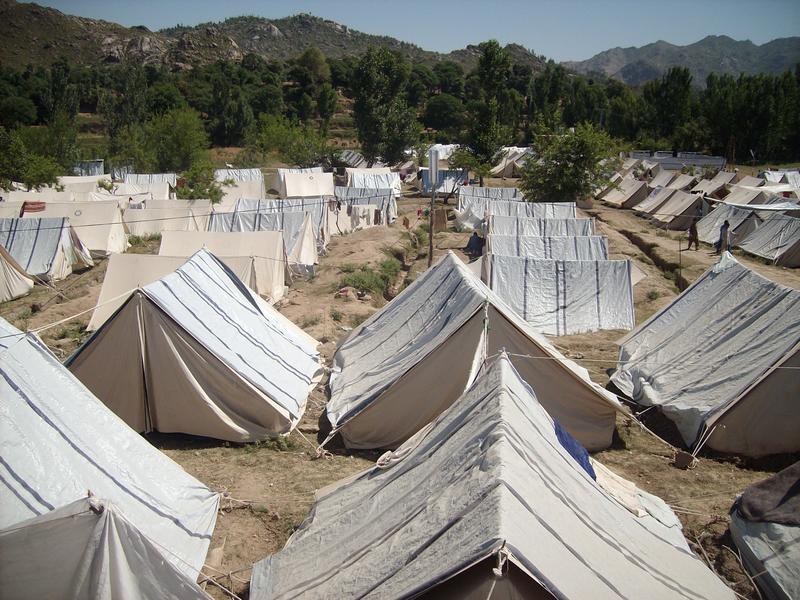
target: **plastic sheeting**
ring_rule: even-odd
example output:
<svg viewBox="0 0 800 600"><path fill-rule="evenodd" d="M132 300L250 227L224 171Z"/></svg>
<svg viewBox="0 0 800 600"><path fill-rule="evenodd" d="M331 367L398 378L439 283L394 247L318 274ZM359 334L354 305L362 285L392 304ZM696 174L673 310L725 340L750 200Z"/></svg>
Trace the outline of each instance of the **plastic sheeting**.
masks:
<svg viewBox="0 0 800 600"><path fill-rule="evenodd" d="M395 197L399 197L401 190L401 182L399 173L393 172L388 168L368 169L346 168L347 186L357 188L384 189L391 189Z"/></svg>
<svg viewBox="0 0 800 600"><path fill-rule="evenodd" d="M487 253L510 256L547 259L566 260L608 260L608 252L607 239L603 236L569 236L547 237L488 235L486 245Z"/></svg>
<svg viewBox="0 0 800 600"><path fill-rule="evenodd" d="M553 421L538 400L538 391L529 387L503 354L427 429L393 454L382 457L377 466L334 488L316 502L310 515L279 552L255 564L251 585L252 600L295 597L320 598L563 598L635 598L668 599L682 597L733 599L734 595L676 535L677 519L669 527L649 514L637 518L589 476L557 440ZM485 589L472 576L471 567L483 568L486 577L499 565L498 572ZM670 512L664 503L654 498L662 512ZM515 568L522 577L514 581Z"/></svg>
<svg viewBox="0 0 800 600"><path fill-rule="evenodd" d="M149 173L143 174L129 173L125 175L124 183L129 184L143 184L168 183L170 187L175 188L177 184L177 177L175 173Z"/></svg>
<svg viewBox="0 0 800 600"><path fill-rule="evenodd" d="M670 304L641 325L621 342L618 368L611 379L623 393L644 406L659 406L664 415L674 422L687 446L694 446L707 430L718 424L706 444L715 450L755 456L800 450L797 399L800 395L800 380L792 369L774 369L779 365L800 364L800 292L767 280L739 263L727 252L720 261Z"/></svg>
<svg viewBox="0 0 800 600"><path fill-rule="evenodd" d="M461 186L458 191L459 203L459 208L461 209L461 203L462 199L475 197L496 200L511 200L524 201L524 194L518 188L512 187L489 187L467 186Z"/></svg>
<svg viewBox="0 0 800 600"><path fill-rule="evenodd" d="M343 186L336 186L334 189L334 194L337 200L344 202L349 205L375 205L381 212L384 225L394 222L397 217L397 204L395 196L390 189L359 188Z"/></svg>
<svg viewBox="0 0 800 600"><path fill-rule="evenodd" d="M236 182L264 181L263 172L258 168L228 168L226 169L218 169L214 171L214 177L216 182L223 182L229 180Z"/></svg>
<svg viewBox="0 0 800 600"><path fill-rule="evenodd" d="M491 216L488 221L488 233L493 234L521 236L551 237L556 236L590 236L595 234L594 220L587 218L561 219L545 219L535 218Z"/></svg>
<svg viewBox="0 0 800 600"><path fill-rule="evenodd" d="M546 334L558 336L608 329L632 329L635 325L632 286L632 267L630 261L590 260L552 260L493 255L489 254L483 260L483 278L490 288L535 329Z"/></svg>
<svg viewBox="0 0 800 600"><path fill-rule="evenodd" d="M306 212L310 214L315 237L320 248L323 249L328 239L328 232L326 228L328 204L331 198L315 197L275 199L263 199L259 200L242 198L237 203L234 211L243 222L254 221L254 225L245 230L261 230L266 229L259 224L264 215L275 213L276 214L294 212Z"/></svg>
<svg viewBox="0 0 800 600"><path fill-rule="evenodd" d="M764 220L760 226L736 244L741 249L751 254L773 261L774 264L787 267L800 267L800 219L781 214L776 214Z"/></svg>
<svg viewBox="0 0 800 600"><path fill-rule="evenodd" d="M306 334L247 289L227 267L206 250L201 250L173 273L134 292L123 306L69 358L67 365L97 396L137 431L180 432L240 442L252 441L292 431L303 415L308 395L322 375L317 347Z"/></svg>
<svg viewBox="0 0 800 600"><path fill-rule="evenodd" d="M709 244L714 244L720 239L720 230L725 220L729 222L729 241L733 246L745 238L759 226L762 220L753 210L734 207L725 203L721 203L697 222L698 237L702 241Z"/></svg>
<svg viewBox="0 0 800 600"><path fill-rule="evenodd" d="M0 526L6 529L86 497L87 490L116 504L139 530L162 549L166 560L192 580L196 579L205 559L216 519L219 497L146 441L109 410L63 367L38 338L30 334L2 340L5 349L0 350L0 421L3 430L0 488ZM3 336L20 332L1 319L0 332ZM45 579L52 577L59 567L59 562L48 563ZM21 560L31 561L31 556L16 547L13 552ZM42 563L32 561L42 577Z"/></svg>
<svg viewBox="0 0 800 600"><path fill-rule="evenodd" d="M75 269L90 267L94 264L89 251L71 228L68 218L5 218L0 220L0 243L27 274L51 281L57 281L65 278Z"/></svg>
<svg viewBox="0 0 800 600"><path fill-rule="evenodd" d="M623 410L615 397L591 381L586 370L561 355L546 338L527 325L459 259L449 252L435 266L424 273L391 302L352 332L335 354L330 382L331 398L326 409L329 420L350 448L395 448L423 427L460 396L472 377L484 351L492 355L503 348L523 356L511 358L525 380L535 388L542 404L582 445L593 450L610 446L617 411Z"/></svg>
<svg viewBox="0 0 800 600"><path fill-rule="evenodd" d="M684 230L688 229L692 222L702 215L701 209L703 200L701 196L687 193L680 190L675 190L668 200L652 213L652 220L670 230Z"/></svg>
<svg viewBox="0 0 800 600"><path fill-rule="evenodd" d="M442 169L440 168L438 172L438 178L435 186L437 194L451 194L456 192L460 187L468 182L469 177L469 173L467 169ZM422 191L427 194L431 194L434 190L430 177L430 170L426 168L421 168L419 172L421 175L422 186Z"/></svg>
<svg viewBox="0 0 800 600"><path fill-rule="evenodd" d="M558 219L577 218L577 208L575 202L527 202L523 200L513 201L498 200L476 197L464 197L459 200L460 211L470 210L474 215L489 215L531 218Z"/></svg>
<svg viewBox="0 0 800 600"><path fill-rule="evenodd" d="M134 598L146 600L208 600L208 596L193 579L170 563L162 550L128 520L114 504L88 497L0 532L0 585L7 600L22 600L30 598L69 598L77 600L112 600L116 598ZM43 564L47 565L46 576L42 572Z"/></svg>

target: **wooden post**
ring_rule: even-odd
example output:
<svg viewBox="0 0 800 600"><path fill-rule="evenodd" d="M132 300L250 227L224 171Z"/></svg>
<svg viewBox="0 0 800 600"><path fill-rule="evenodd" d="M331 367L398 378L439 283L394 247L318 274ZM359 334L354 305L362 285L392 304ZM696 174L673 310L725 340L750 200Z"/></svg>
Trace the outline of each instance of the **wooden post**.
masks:
<svg viewBox="0 0 800 600"><path fill-rule="evenodd" d="M435 207L436 187L434 186L432 191L431 200L430 212L429 219L429 248L428 267L432 267L433 257L433 250L434 246L433 242L434 234L434 215Z"/></svg>

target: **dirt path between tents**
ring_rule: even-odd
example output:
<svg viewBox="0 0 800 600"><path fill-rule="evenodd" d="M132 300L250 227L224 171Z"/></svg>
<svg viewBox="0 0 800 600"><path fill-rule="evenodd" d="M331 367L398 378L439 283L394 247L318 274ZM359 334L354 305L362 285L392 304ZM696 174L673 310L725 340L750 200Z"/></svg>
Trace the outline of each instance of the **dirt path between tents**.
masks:
<svg viewBox="0 0 800 600"><path fill-rule="evenodd" d="M220 511L211 548L221 548L221 559L206 572L245 598L252 564L281 548L295 528L307 517L315 491L371 466L379 453L336 451L326 458L316 458L318 422L327 398L324 382L310 396L307 413L297 431L284 440L242 445L173 434L149 435L149 440L205 484L227 494ZM736 495L745 487L788 464L786 457L754 462L702 453L696 468L682 471L672 466L673 448L620 416L614 446L594 457L646 490L662 497L678 511L690 544L700 556L699 543L717 572L740 594L750 599L757 597L733 555L725 547L733 547L727 531L727 513ZM408 257L399 281L406 285L427 267L426 251L410 249L410 237L400 222L407 215L412 230L418 226L416 211L427 199L408 199L400 202L401 219L391 228L372 228L332 239L314 278L295 282L278 309L324 344L320 347L328 365L336 345L354 327L388 301L379 295L364 299L335 297L344 275L355 266L375 266L401 249ZM597 218L599 233L608 237L611 258L631 258L647 276L633 290L637 322L641 322L677 297L676 275L663 266L678 261L676 235L662 233L630 212L597 206L585 212ZM90 307L96 302L105 270L105 260L93 269L70 277L56 286L66 298L38 286L32 295L0 306L0 314L19 327L33 328L62 319ZM617 341L625 335L625 331L604 331L553 339L557 347L588 369L594 381L605 385L618 355ZM88 313L42 333L45 341L62 359L72 352L86 335L82 330L89 321ZM715 261L707 248L681 255L681 275L689 284ZM800 288L800 273L773 267L745 257L739 260L776 281ZM436 234L434 241L436 258L451 248L460 254L469 234L450 231ZM157 240L131 250L157 253ZM220 590L207 588L212 597L225 598ZM631 233L645 242L644 246L631 239Z"/></svg>

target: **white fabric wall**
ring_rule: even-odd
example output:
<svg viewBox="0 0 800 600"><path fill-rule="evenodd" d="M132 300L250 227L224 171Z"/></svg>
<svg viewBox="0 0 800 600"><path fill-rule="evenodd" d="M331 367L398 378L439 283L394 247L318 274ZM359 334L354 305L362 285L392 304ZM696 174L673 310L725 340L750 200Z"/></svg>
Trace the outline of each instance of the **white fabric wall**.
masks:
<svg viewBox="0 0 800 600"><path fill-rule="evenodd" d="M487 253L510 256L563 260L604 260L608 259L607 239L602 236L569 236L547 237L488 235L487 240Z"/></svg>
<svg viewBox="0 0 800 600"><path fill-rule="evenodd" d="M588 218L560 219L545 219L514 217L492 216L489 220L488 232L492 234L545 237L556 236L590 236L595 234L594 221Z"/></svg>

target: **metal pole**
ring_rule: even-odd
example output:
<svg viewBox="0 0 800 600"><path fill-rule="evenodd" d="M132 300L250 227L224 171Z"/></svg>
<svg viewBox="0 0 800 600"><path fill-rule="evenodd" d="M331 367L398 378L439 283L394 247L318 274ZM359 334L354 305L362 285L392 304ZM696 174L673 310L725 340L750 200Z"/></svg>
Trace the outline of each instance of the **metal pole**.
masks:
<svg viewBox="0 0 800 600"><path fill-rule="evenodd" d="M436 188L435 185L432 192L431 201L429 221L429 248L428 267L432 267L433 257L433 252L434 244L433 246L434 228L434 214L435 206Z"/></svg>

